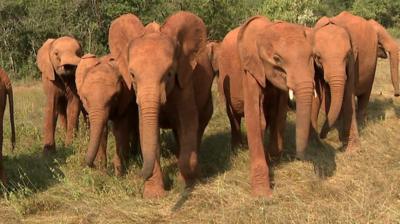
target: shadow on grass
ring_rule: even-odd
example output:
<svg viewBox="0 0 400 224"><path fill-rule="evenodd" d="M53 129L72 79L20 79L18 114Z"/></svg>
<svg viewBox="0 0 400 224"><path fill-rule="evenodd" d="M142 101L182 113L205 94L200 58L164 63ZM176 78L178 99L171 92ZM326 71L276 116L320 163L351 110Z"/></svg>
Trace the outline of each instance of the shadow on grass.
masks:
<svg viewBox="0 0 400 224"><path fill-rule="evenodd" d="M373 99L373 100L369 102L367 110L367 120L370 121L376 121L385 120L388 116L389 115L385 112L391 109L395 110L394 111L394 116L395 114L396 118L400 118L400 106L395 105L393 98L387 98L382 96L378 96Z"/></svg>
<svg viewBox="0 0 400 224"><path fill-rule="evenodd" d="M200 175L200 181L207 180L205 179L211 178L230 169L231 165L230 162L230 158L233 153L230 148L230 134L227 132L223 132L212 135L208 135L203 137L199 152L199 166L201 170ZM177 160L174 153L178 150L177 145L173 136L172 132L164 132L161 134L161 138L162 146L161 155L163 159L171 159L175 161ZM170 190L172 187L174 180L173 180L175 175L179 170L176 162L172 162L167 166L163 168L164 178L164 182L166 190Z"/></svg>
<svg viewBox="0 0 400 224"><path fill-rule="evenodd" d="M199 162L201 169L201 178L206 179L211 178L221 173L223 173L231 168L231 157L235 152L231 150L230 143L230 133L226 132L221 132L214 134L205 136L203 139L199 154Z"/></svg>
<svg viewBox="0 0 400 224"><path fill-rule="evenodd" d="M312 130L309 131L312 131L306 151L305 160L312 163L315 173L321 178L325 178L333 176L336 170L336 154L338 151L333 147L321 141L318 137L317 133ZM293 161L296 153L295 134L295 124L292 122L287 122L286 126L285 145L284 156L280 163L285 163Z"/></svg>
<svg viewBox="0 0 400 224"><path fill-rule="evenodd" d="M42 155L42 148L35 148L33 151L26 154L21 154L14 157L4 157L4 164L8 180L8 185L7 187L9 191L16 191L23 190L23 188L27 188L34 192L47 190L51 186L59 182L64 175L60 168L61 164L65 164L66 160L73 152L72 148L59 146L54 154L46 156Z"/></svg>

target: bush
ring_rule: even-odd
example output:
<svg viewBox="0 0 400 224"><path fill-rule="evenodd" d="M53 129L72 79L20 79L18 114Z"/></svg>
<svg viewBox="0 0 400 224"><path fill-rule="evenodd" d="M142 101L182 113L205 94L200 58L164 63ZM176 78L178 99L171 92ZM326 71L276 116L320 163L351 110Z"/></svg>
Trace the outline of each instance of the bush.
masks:
<svg viewBox="0 0 400 224"><path fill-rule="evenodd" d="M400 27L400 1L384 0L379 1L367 0L196 0L110 0L106 1L94 0L72 0L68 1L58 0L47 1L43 0L1 0L0 5L0 66L10 73L11 79L31 79L40 77L35 63L37 51L46 39L67 35L75 36L81 43L85 53L93 53L99 55L107 54L108 50L107 42L108 28L112 20L122 14L130 12L136 14L145 24L154 21L162 23L166 17L178 10L185 10L192 11L203 19L208 28L209 38L215 40L221 40L228 31L238 26L251 16L258 14L264 15L272 19L277 19L311 26L321 15L333 16L344 10L350 11L367 18L373 18L388 27Z"/></svg>
<svg viewBox="0 0 400 224"><path fill-rule="evenodd" d="M262 3L261 12L260 10L261 14L265 15L271 19L288 21L293 23L297 23L312 26L318 18L314 12L317 8L321 0L267 0Z"/></svg>

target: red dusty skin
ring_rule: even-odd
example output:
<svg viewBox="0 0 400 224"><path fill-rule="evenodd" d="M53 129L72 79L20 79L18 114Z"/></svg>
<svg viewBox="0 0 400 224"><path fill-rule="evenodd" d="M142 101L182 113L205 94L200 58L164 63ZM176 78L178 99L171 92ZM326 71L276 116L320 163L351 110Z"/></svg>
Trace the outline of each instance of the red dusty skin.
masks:
<svg viewBox="0 0 400 224"><path fill-rule="evenodd" d="M90 137L88 149L86 156L86 163L89 167L93 167L93 163L96 157L100 144L103 132L106 124L107 124L108 112L103 112L108 110L100 109L99 109L97 110L93 110L89 113L90 129Z"/></svg>
<svg viewBox="0 0 400 224"><path fill-rule="evenodd" d="M159 129L159 124L158 120L160 104L159 97L152 97L147 96L140 99L139 113L140 133L141 145L143 157L143 164L142 175L145 180L147 180L153 175L153 171L156 159L159 154L159 140L160 136Z"/></svg>
<svg viewBox="0 0 400 224"><path fill-rule="evenodd" d="M296 151L298 159L304 159L305 151L306 147L307 147L310 128L311 120L311 106L313 94L313 82L303 82L296 85L295 93L297 106L296 107Z"/></svg>
<svg viewBox="0 0 400 224"><path fill-rule="evenodd" d="M340 114L343 101L345 82L345 78L346 76L347 75L344 74L340 75L330 76L329 83L330 88L331 100L328 115L327 113L327 118L322 129L321 134L321 138L325 138L329 130L334 124L338 118L339 114Z"/></svg>

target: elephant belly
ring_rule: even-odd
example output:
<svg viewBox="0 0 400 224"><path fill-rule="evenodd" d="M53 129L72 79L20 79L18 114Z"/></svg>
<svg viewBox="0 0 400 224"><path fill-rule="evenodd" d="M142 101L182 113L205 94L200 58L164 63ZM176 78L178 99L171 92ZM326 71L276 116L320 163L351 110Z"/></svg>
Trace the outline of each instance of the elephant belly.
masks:
<svg viewBox="0 0 400 224"><path fill-rule="evenodd" d="M376 66L376 57L368 57L370 58L364 60L363 63L360 63L359 70L359 74L358 79L356 83L356 88L355 95L358 96L362 95L371 91L375 75ZM375 59L375 60L371 60L371 59Z"/></svg>

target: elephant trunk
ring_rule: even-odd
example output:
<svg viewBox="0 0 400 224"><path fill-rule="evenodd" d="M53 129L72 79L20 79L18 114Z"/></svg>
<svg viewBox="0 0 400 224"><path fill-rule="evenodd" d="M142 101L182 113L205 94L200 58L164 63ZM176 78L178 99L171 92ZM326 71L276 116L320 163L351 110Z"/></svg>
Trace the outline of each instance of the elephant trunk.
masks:
<svg viewBox="0 0 400 224"><path fill-rule="evenodd" d="M91 110L89 114L90 130L90 137L88 149L86 156L86 163L89 167L93 167L93 163L95 159L98 152L101 140L102 139L106 124L107 124L108 113L109 112L102 109L97 109L99 110Z"/></svg>
<svg viewBox="0 0 400 224"><path fill-rule="evenodd" d="M159 94L156 94L156 97L148 96L139 98L139 113L140 135L140 140L143 158L143 166L142 175L145 180L148 180L152 176L155 163L160 151L159 140L160 136L159 129L159 118L160 102L160 98Z"/></svg>
<svg viewBox="0 0 400 224"><path fill-rule="evenodd" d="M329 111L327 115L327 118L324 124L325 128L329 129L333 126L337 119L340 113L343 101L344 92L345 88L345 79L346 75L344 74L340 74L342 75L329 76L331 77L328 84L329 84L331 97L331 103L330 101Z"/></svg>
<svg viewBox="0 0 400 224"><path fill-rule="evenodd" d="M312 81L310 82L306 82L300 83L296 85L295 93L296 99L296 152L298 158L303 159L304 157L306 147L307 147L310 128L311 118L311 108L313 93L313 85Z"/></svg>
<svg viewBox="0 0 400 224"><path fill-rule="evenodd" d="M398 72L399 68L399 49L397 46L395 47L389 51L390 57L390 64L391 76L392 84L394 88L394 95L397 96L395 97L400 96L399 81L399 76Z"/></svg>

